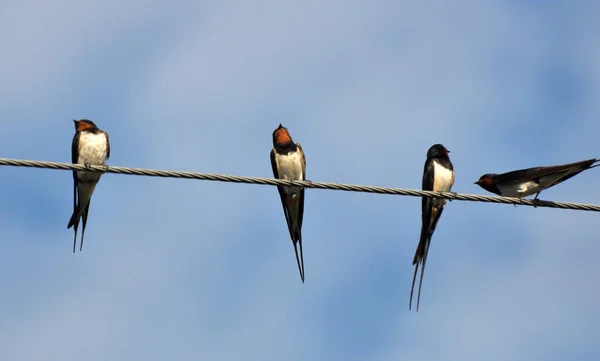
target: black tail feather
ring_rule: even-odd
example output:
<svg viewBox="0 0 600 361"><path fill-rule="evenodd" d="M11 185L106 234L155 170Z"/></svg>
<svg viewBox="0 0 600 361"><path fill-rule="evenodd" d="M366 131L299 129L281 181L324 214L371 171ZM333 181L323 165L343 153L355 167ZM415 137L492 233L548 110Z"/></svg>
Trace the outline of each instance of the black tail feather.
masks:
<svg viewBox="0 0 600 361"><path fill-rule="evenodd" d="M68 223L67 228L68 229L69 229L78 223L78 222L80 215L77 209L75 209Z"/></svg>
<svg viewBox="0 0 600 361"><path fill-rule="evenodd" d="M412 304L413 295L414 291L414 287L418 270L419 264L418 266L418 262L415 266L415 269L412 282L411 290L410 295L409 306L409 310L411 310Z"/></svg>
<svg viewBox="0 0 600 361"><path fill-rule="evenodd" d="M419 265L421 265L421 271L418 292L417 296L417 300L416 313L419 309L421 290L424 273L428 252L431 236L431 232L424 240L424 241L419 243L415 257L413 263L415 266L411 288L409 306L409 310L411 310L415 284L416 278L418 271Z"/></svg>
<svg viewBox="0 0 600 361"><path fill-rule="evenodd" d="M74 226L74 234L73 249L73 253L75 253L77 238L78 227L79 223L77 219L72 225Z"/></svg>
<svg viewBox="0 0 600 361"><path fill-rule="evenodd" d="M302 282L303 284L305 280L304 269L303 253L302 246L302 240L301 236L299 236L297 241L293 242L298 268L299 270ZM299 244L300 252L300 256L298 253L298 246Z"/></svg>
<svg viewBox="0 0 600 361"><path fill-rule="evenodd" d="M82 232L80 246L80 253L81 251L83 246L84 238L85 231L87 222L88 214L91 201L91 200L89 201L82 215Z"/></svg>
<svg viewBox="0 0 600 361"><path fill-rule="evenodd" d="M417 313L419 309L421 292L422 284L424 273L426 262L426 257L424 257L422 262L420 278L418 293L417 298L417 304L416 311Z"/></svg>

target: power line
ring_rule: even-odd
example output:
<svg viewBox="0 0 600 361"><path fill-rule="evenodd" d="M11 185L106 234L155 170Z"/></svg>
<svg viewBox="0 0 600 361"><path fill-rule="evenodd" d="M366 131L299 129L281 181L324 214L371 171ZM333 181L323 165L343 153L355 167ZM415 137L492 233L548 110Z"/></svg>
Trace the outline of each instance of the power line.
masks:
<svg viewBox="0 0 600 361"><path fill-rule="evenodd" d="M575 210L600 212L600 205L540 200L534 200L495 196L467 194L460 194L452 192L437 192L409 189L322 182L284 180L269 178L212 174L204 173L133 168L114 166L99 166L43 161L24 160L0 158L0 165L8 166L38 168L66 170L79 170L98 171L104 173L109 173L168 178L179 178L238 183L266 185L288 185L301 186L309 188L355 192L361 192L404 196L444 198L450 200L496 203Z"/></svg>

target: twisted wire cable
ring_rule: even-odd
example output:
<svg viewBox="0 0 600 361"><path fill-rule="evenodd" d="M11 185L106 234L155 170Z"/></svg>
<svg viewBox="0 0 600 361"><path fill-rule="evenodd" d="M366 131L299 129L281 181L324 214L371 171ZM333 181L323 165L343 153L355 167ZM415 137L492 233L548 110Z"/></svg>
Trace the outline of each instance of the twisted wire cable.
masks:
<svg viewBox="0 0 600 361"><path fill-rule="evenodd" d="M190 179L275 186L280 185L301 186L305 188L371 193L403 196L444 198L450 200L495 203L576 210L585 211L600 212L600 205L542 200L535 200L496 196L468 194L460 194L453 192L438 192L410 189L336 183L309 181L295 181L270 178L215 174L180 171L160 170L114 166L97 166L45 161L24 160L4 158L0 158L0 165L9 166L65 170L94 171L105 173L158 177Z"/></svg>

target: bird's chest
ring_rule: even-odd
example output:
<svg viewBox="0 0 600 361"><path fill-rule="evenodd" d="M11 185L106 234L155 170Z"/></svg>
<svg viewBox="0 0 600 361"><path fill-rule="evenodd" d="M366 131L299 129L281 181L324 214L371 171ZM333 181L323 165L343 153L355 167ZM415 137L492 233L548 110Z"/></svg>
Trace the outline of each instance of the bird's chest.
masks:
<svg viewBox="0 0 600 361"><path fill-rule="evenodd" d="M279 177L280 179L295 180L303 180L304 178L302 162L302 159L299 152L293 152L285 155L277 154L277 160Z"/></svg>
<svg viewBox="0 0 600 361"><path fill-rule="evenodd" d="M454 181L454 172L451 170L446 168L440 164L434 161L434 181L433 190L439 192L446 192L450 191L453 185Z"/></svg>
<svg viewBox="0 0 600 361"><path fill-rule="evenodd" d="M102 133L96 134L83 132L80 137L78 150L79 150L77 163L81 164L100 165L105 164L107 155L107 141L106 136Z"/></svg>

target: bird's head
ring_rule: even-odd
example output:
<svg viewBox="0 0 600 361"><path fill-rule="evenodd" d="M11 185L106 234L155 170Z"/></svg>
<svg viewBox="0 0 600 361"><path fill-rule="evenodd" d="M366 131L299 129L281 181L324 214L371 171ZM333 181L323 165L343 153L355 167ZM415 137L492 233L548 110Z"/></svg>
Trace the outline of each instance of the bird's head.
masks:
<svg viewBox="0 0 600 361"><path fill-rule="evenodd" d="M81 131L86 130L97 129L97 127L93 121L86 119L81 119L79 120L74 120L75 126L76 131Z"/></svg>
<svg viewBox="0 0 600 361"><path fill-rule="evenodd" d="M437 158L448 158L449 156L450 151L441 144L433 144L429 149L427 153L427 157L428 159Z"/></svg>
<svg viewBox="0 0 600 361"><path fill-rule="evenodd" d="M494 178L497 174L488 174L490 173L482 175L476 182L473 183L478 185L482 188L490 192L495 193L497 194L498 192L496 189L494 182Z"/></svg>

